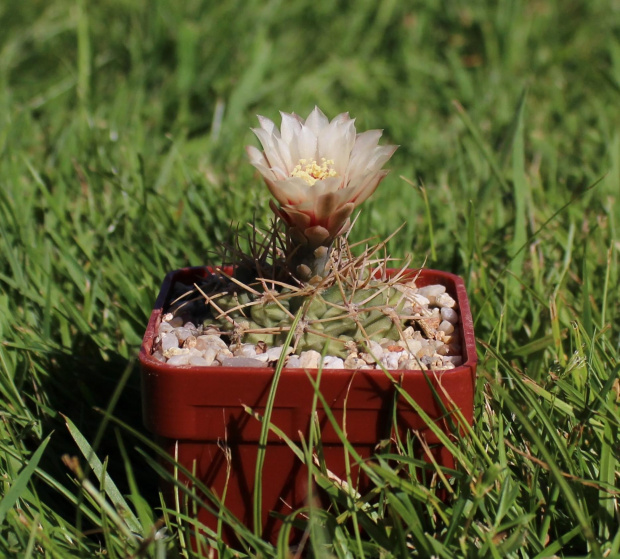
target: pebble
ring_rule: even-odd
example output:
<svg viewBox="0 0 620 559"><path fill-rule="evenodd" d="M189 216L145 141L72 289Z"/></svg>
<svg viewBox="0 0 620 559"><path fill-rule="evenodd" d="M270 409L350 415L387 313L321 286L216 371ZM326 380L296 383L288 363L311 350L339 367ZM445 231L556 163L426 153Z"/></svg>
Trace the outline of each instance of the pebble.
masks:
<svg viewBox="0 0 620 559"><path fill-rule="evenodd" d="M189 354L178 354L176 355L172 355L172 356L168 358L168 364L173 365L185 365L189 364L189 360L190 358Z"/></svg>
<svg viewBox="0 0 620 559"><path fill-rule="evenodd" d="M223 361L234 357L233 353L227 348L225 349L220 349L217 353L215 358L219 363L223 363Z"/></svg>
<svg viewBox="0 0 620 559"><path fill-rule="evenodd" d="M290 355L287 359L286 363L286 367L291 368L301 368L301 364L300 357L296 355Z"/></svg>
<svg viewBox="0 0 620 559"><path fill-rule="evenodd" d="M399 352L389 352L383 356L380 361L380 364L384 367L389 370L394 370L398 368L400 356Z"/></svg>
<svg viewBox="0 0 620 559"><path fill-rule="evenodd" d="M230 358L225 358L221 361L222 367L249 367L253 368L266 367L266 363L263 362L257 359L245 357L228 357Z"/></svg>
<svg viewBox="0 0 620 559"><path fill-rule="evenodd" d="M418 294L419 294L427 298L429 302L429 306L435 304L437 297L443 294L446 290L445 286L438 284L421 287L418 290Z"/></svg>
<svg viewBox="0 0 620 559"><path fill-rule="evenodd" d="M460 366L462 363L462 356L458 355L454 355L450 356L446 356L442 359L444 363L450 363L455 366Z"/></svg>
<svg viewBox="0 0 620 559"><path fill-rule="evenodd" d="M451 334L454 330L454 324L446 320L444 320L439 324L438 329L446 334Z"/></svg>
<svg viewBox="0 0 620 559"><path fill-rule="evenodd" d="M423 366L425 370L425 366L417 360L413 359L409 359L402 363L401 367L406 370L418 370Z"/></svg>
<svg viewBox="0 0 620 559"><path fill-rule="evenodd" d="M318 351L312 350L301 352L300 357L300 367L303 368L314 369L318 368L319 362L321 356Z"/></svg>
<svg viewBox="0 0 620 559"><path fill-rule="evenodd" d="M366 364L358 355L357 353L351 353L345 358L344 363L344 367L347 369L359 369L364 364Z"/></svg>
<svg viewBox="0 0 620 559"><path fill-rule="evenodd" d="M235 356L242 357L255 357L257 353L256 348L254 344L242 344L233 352Z"/></svg>
<svg viewBox="0 0 620 559"><path fill-rule="evenodd" d="M178 339L173 332L169 332L162 336L161 345L162 352L166 352L173 348L178 348L179 346Z"/></svg>
<svg viewBox="0 0 620 559"><path fill-rule="evenodd" d="M152 357L161 362L167 362L167 360L164 356L161 351L155 351L154 353L153 351Z"/></svg>
<svg viewBox="0 0 620 559"><path fill-rule="evenodd" d="M166 351L164 351L164 355L165 357L169 357L179 355L189 355L189 349L183 348L173 347Z"/></svg>
<svg viewBox="0 0 620 559"><path fill-rule="evenodd" d="M334 356L326 356L323 365L324 369L344 369L344 359Z"/></svg>
<svg viewBox="0 0 620 559"><path fill-rule="evenodd" d="M456 306L456 302L448 293L444 293L436 297L435 304L443 308L453 308Z"/></svg>
<svg viewBox="0 0 620 559"><path fill-rule="evenodd" d="M190 348L195 348L197 340L197 338L193 335L188 336L183 342L183 347Z"/></svg>
<svg viewBox="0 0 620 559"><path fill-rule="evenodd" d="M380 360L384 353L383 347L377 342L373 340L366 343L368 352L375 360Z"/></svg>
<svg viewBox="0 0 620 559"><path fill-rule="evenodd" d="M438 362L436 357L434 356L425 356L419 359L425 365L430 368L434 368L434 365Z"/></svg>
<svg viewBox="0 0 620 559"><path fill-rule="evenodd" d="M196 338L196 348L201 350L205 350L211 347L228 350L228 347L225 341L218 336L213 334L208 335L201 335Z"/></svg>
<svg viewBox="0 0 620 559"><path fill-rule="evenodd" d="M415 339L405 339L400 342L406 350L410 353L414 355L421 350L423 344L421 340Z"/></svg>
<svg viewBox="0 0 620 559"><path fill-rule="evenodd" d="M202 351L202 355L211 365L215 362L217 354L217 350L214 348L207 348L209 349Z"/></svg>
<svg viewBox="0 0 620 559"><path fill-rule="evenodd" d="M380 357L378 360L372 355L368 353L361 353L360 355L359 353L359 358L368 364L374 364L378 362L376 361L380 361Z"/></svg>
<svg viewBox="0 0 620 559"><path fill-rule="evenodd" d="M188 364L194 366L211 366L212 362L213 361L210 362L202 357L203 356L197 356L193 355L189 357Z"/></svg>
<svg viewBox="0 0 620 559"><path fill-rule="evenodd" d="M268 349L266 353L267 353L269 363L270 362L274 362L279 360L282 352L283 350L283 346L276 346L278 347L273 347ZM293 348L287 348L287 353L291 353L292 349Z"/></svg>
<svg viewBox="0 0 620 559"><path fill-rule="evenodd" d="M404 301L400 313L411 317L410 326L405 327L399 340L387 339L366 341L363 348L352 342L344 345L349 352L346 358L326 355L322 364L325 369L371 369L384 368L388 370L452 369L461 365L463 360L459 328L454 327L460 322L456 300L446 292L445 286L438 284L418 288L412 283L399 287ZM156 360L172 365L201 367L214 366L255 368L274 367L284 350L282 346L270 347L262 341L257 344L244 343L229 347L226 336L213 327L196 324L167 312L158 326L153 355ZM285 368L317 369L322 355L314 350L303 351L300 355L292 354L293 349L288 347ZM186 311L186 316L193 316Z"/></svg>
<svg viewBox="0 0 620 559"><path fill-rule="evenodd" d="M447 307L442 307L440 311L441 317L444 320L449 322L453 324L457 324L459 320L458 314L453 308Z"/></svg>
<svg viewBox="0 0 620 559"><path fill-rule="evenodd" d="M176 336L180 342L183 342L191 336L191 331L189 328L181 326L182 327L175 328L174 332Z"/></svg>
<svg viewBox="0 0 620 559"><path fill-rule="evenodd" d="M160 336L165 334L174 330L174 327L168 322L163 322L159 325L158 329L158 333Z"/></svg>
<svg viewBox="0 0 620 559"><path fill-rule="evenodd" d="M435 348L429 344L424 344L416 354L417 357L421 359L421 358L431 356L435 354Z"/></svg>
<svg viewBox="0 0 620 559"><path fill-rule="evenodd" d="M409 300L412 304L412 313L420 313L427 309L431 301L426 297L418 293Z"/></svg>
<svg viewBox="0 0 620 559"><path fill-rule="evenodd" d="M269 355L265 352L261 353L257 353L254 358L266 364L267 363L269 359Z"/></svg>

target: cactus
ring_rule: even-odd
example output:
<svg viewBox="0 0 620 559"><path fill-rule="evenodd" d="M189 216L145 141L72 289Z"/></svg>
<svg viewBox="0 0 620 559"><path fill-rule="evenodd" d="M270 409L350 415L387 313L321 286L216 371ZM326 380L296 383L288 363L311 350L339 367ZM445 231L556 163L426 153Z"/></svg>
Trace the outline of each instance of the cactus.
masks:
<svg viewBox="0 0 620 559"><path fill-rule="evenodd" d="M214 327L229 336L232 344L265 342L268 346L283 345L297 313L301 308L301 320L293 338L293 349L297 354L310 349L342 357L348 354L352 343L362 347L369 341L398 340L411 317L411 304L406 295L406 287L392 280L380 279L387 265L387 258L378 265L371 257L386 244L384 242L368 250L359 258L353 258L346 237L338 240L337 247L330 257L328 275L318 284L287 284L281 281L258 280L248 285L241 282L237 273L220 292L205 297L211 310L203 326ZM261 268L273 271L287 264L275 259L268 265L263 261ZM244 266L240 274L245 280L253 274ZM277 275L281 277L285 274L280 270Z"/></svg>
<svg viewBox="0 0 620 559"><path fill-rule="evenodd" d="M259 116L260 128L254 130L264 151L250 145L246 148L252 165L259 171L275 200L270 205L277 218L269 234L259 235L256 229L250 240L250 255L244 254L239 243L233 251L237 265L226 286L204 296L210 311L203 326L216 328L229 338L231 345L246 343L276 345L284 343L300 310L301 317L293 337L293 349L298 353L308 350L325 351L330 355L347 356L353 343L358 345L386 339L399 340L407 324L412 305L398 282L385 280L388 258L376 262L372 257L386 246L384 242L364 251L361 256L354 257L347 241L353 210L372 194L387 173L382 167L398 146L377 144L383 132L376 129L357 134L354 120L345 112L330 121L316 106L305 120L294 114L282 113L282 124L279 130L270 119Z"/></svg>
<svg viewBox="0 0 620 559"><path fill-rule="evenodd" d="M189 354L203 332L220 335L225 343L220 355L207 357L221 365L233 356L261 363L273 362L282 356L282 346L292 338L292 349L299 357L290 357L291 366L317 367L316 352L325 352L336 362L335 357L347 357L335 367L364 368L373 363L390 369L435 366L435 358L440 358L442 368L453 366L453 360L442 360L442 356L460 358L458 354L446 353L460 350L458 332L451 336L458 317L442 319L444 308L429 308L430 300L418 293L414 278L404 276L402 271L389 275L386 270L394 267L389 257L378 258L391 237L356 254L347 239L356 219L351 219L352 211L372 194L387 172L381 168L395 151L396 146L379 146L380 130L357 133L352 119L345 112L330 120L316 107L305 120L294 114L282 113L282 125L279 130L271 120L259 116L260 128L254 130L263 148L246 147L251 163L260 173L276 201L270 204L276 218L270 230L265 233L254 227L249 238L243 241L237 230L234 247L228 247L222 261L234 261L232 277L229 268L217 269L200 284L179 286L170 305L169 320L187 316L186 329L195 333L183 339L183 346L170 359ZM449 297L445 308L450 311L456 302ZM401 264L404 272L410 262ZM168 359L163 350L159 358Z"/></svg>

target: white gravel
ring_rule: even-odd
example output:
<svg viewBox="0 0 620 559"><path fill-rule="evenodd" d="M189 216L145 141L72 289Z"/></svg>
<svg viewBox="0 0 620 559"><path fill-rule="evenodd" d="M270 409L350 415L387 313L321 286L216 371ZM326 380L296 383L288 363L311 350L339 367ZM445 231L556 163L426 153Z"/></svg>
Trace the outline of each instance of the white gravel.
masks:
<svg viewBox="0 0 620 559"><path fill-rule="evenodd" d="M410 304L408 310L413 316L413 324L404 329L400 340L371 340L362 348L351 349L345 359L329 355L324 358L323 367L327 369L369 369L384 368L390 370L450 369L461 365L462 359L458 308L455 300L447 293L444 285L431 285L419 288L411 285L399 286ZM187 366L274 367L284 349L282 346L266 348L264 344L238 344L231 347L227 342L227 336L210 327L196 326L192 321L184 321L182 317L167 313L162 316L154 346L153 357L170 365ZM319 368L321 355L315 350L304 351L297 355L293 353L293 348L287 348L286 367L312 369Z"/></svg>

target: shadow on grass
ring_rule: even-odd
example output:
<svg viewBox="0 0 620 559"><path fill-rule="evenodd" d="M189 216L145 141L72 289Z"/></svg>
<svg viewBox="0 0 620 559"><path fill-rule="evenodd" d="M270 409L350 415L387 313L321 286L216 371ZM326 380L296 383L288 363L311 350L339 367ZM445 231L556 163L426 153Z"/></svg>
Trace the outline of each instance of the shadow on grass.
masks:
<svg viewBox="0 0 620 559"><path fill-rule="evenodd" d="M130 493L126 468L127 464L119 448L117 436L119 429L105 420L101 410L109 410L111 414L145 435L149 436L142 424L142 415L139 362L135 359L128 360L120 355L107 353L105 360L93 340L88 339L83 344L78 344L74 354L56 352L47 354L45 366L48 374L40 389L46 396L46 405L38 404L44 435L53 431L53 435L39 465L40 469L66 487L80 501L83 497L74 475L63 463L63 456L77 457L83 469L95 487L101 487L96 477L89 469L88 463L68 429L64 417L69 418L92 447L123 496ZM158 506L157 474L150 467L146 467L144 457L136 449L135 441L121 433L128 461L141 494L152 508ZM100 527L90 525L75 504L60 495L56 489L43 482L38 482L37 489L41 500L55 512L85 532L92 533L96 537ZM39 445L33 436L28 446Z"/></svg>

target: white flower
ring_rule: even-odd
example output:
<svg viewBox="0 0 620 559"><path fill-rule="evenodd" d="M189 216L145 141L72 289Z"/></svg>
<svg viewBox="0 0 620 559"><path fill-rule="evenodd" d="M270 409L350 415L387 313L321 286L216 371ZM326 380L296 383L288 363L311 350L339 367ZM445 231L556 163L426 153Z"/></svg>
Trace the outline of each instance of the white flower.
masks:
<svg viewBox="0 0 620 559"><path fill-rule="evenodd" d="M316 106L305 120L295 114L281 113L282 122L279 130L269 118L258 116L260 127L252 130L261 142L264 152L250 145L246 148L251 163L262 175L271 193L279 203L279 208L272 204L272 208L293 231L293 236L313 247L329 245L337 235L347 229L350 216L354 209L371 195L388 171L380 170L398 146L379 146L378 142L382 134L382 130L372 130L357 134L354 123L347 113L340 114L330 121Z"/></svg>

